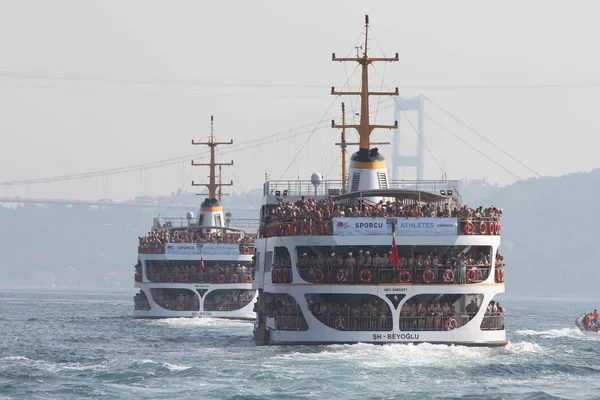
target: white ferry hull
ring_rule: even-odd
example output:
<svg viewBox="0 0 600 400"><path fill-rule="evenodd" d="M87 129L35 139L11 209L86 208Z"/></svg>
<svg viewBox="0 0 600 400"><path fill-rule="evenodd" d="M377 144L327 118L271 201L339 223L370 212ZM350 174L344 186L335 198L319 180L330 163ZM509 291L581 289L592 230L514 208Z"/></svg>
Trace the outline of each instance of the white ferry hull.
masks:
<svg viewBox="0 0 600 400"><path fill-rule="evenodd" d="M151 308L148 310L134 310L133 314L134 318L160 319L163 318L220 318L233 319L256 320L256 314L253 310L258 296L255 294L251 301L245 306L237 310L227 311L209 311L205 310L205 299L210 292L217 290L252 290L252 284L227 284L217 285L195 284L179 284L175 285L161 284L149 284L135 283L136 289L142 289L146 295ZM189 311L169 310L159 305L154 299L150 289L164 289L189 290L195 293L202 289L207 291L200 297L199 310Z"/></svg>

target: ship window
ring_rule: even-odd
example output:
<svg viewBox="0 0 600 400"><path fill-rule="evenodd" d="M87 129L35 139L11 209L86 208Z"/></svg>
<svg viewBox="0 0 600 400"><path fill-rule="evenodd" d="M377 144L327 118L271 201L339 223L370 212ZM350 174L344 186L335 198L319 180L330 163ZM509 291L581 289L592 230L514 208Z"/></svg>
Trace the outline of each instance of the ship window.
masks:
<svg viewBox="0 0 600 400"><path fill-rule="evenodd" d="M195 291L188 289L174 289L162 288L160 289L150 289L152 297L155 303L165 309L173 311L199 311L199 296Z"/></svg>
<svg viewBox="0 0 600 400"><path fill-rule="evenodd" d="M391 331L393 327L393 319L391 309L386 300L374 295L356 294L305 294L309 309L315 317L322 323L334 329L344 331Z"/></svg>
<svg viewBox="0 0 600 400"><path fill-rule="evenodd" d="M202 226L203 224L204 216L205 215L201 213L199 217L199 226Z"/></svg>
<svg viewBox="0 0 600 400"><path fill-rule="evenodd" d="M275 257L273 261L273 268L272 275L274 278L271 282L282 283L291 283L293 279L292 278L293 276L291 268L291 258L287 247L282 246L280 247L275 247Z"/></svg>
<svg viewBox="0 0 600 400"><path fill-rule="evenodd" d="M214 218L215 224L215 226L221 227L222 226L221 215L219 214L215 214Z"/></svg>
<svg viewBox="0 0 600 400"><path fill-rule="evenodd" d="M439 293L437 294L425 294L417 295L407 299L402 305L400 311L400 330L405 331L444 331L461 327L467 324L478 312L483 298L483 294L447 294Z"/></svg>
<svg viewBox="0 0 600 400"><path fill-rule="evenodd" d="M204 311L234 311L246 307L254 299L256 292L255 290L248 290L232 289L222 290L220 289L209 292L206 296L204 303Z"/></svg>
<svg viewBox="0 0 600 400"><path fill-rule="evenodd" d="M150 260L146 261L147 268L146 275L149 281L157 283L219 283L246 282L246 276L251 274L252 266L252 261L240 261L204 260L204 269L201 268L201 262L198 258L197 260Z"/></svg>
<svg viewBox="0 0 600 400"><path fill-rule="evenodd" d="M147 298L146 294L143 290L139 290L139 291L134 297L134 302L135 310L150 310L151 308L150 304Z"/></svg>
<svg viewBox="0 0 600 400"><path fill-rule="evenodd" d="M499 303L493 300L491 300L488 304L485 310L485 314L482 320L480 327L481 330L505 330L504 323L504 311L502 307L498 308Z"/></svg>
<svg viewBox="0 0 600 400"><path fill-rule="evenodd" d="M304 331L308 330L308 326L304 317L301 309L293 296L286 294L264 292L261 296L264 296L263 311L266 315L266 325L268 329L287 331Z"/></svg>
<svg viewBox="0 0 600 400"><path fill-rule="evenodd" d="M486 281L490 273L490 262L492 251L491 246L397 246L399 258L399 266L397 270L391 259L391 245L384 246L297 246L297 266L300 277L308 283L362 284L410 283L419 284L426 282L430 284L473 284ZM408 271L401 277L398 269Z"/></svg>

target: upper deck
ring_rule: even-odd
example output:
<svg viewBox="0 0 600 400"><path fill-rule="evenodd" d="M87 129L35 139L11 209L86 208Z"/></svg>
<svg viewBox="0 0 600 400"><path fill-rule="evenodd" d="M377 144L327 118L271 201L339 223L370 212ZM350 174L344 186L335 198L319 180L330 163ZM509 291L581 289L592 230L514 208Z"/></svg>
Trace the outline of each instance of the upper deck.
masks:
<svg viewBox="0 0 600 400"><path fill-rule="evenodd" d="M225 226L201 226L194 218L154 218L153 229L144 236L139 238L138 254L175 254L198 255L203 254L208 256L213 255L250 255L254 253L256 237L256 231L259 224L257 219L237 219L225 218Z"/></svg>
<svg viewBox="0 0 600 400"><path fill-rule="evenodd" d="M461 198L458 192L458 181L452 180L430 181L390 181L389 187L369 190L342 192L342 181L326 180L315 184L309 181L287 181L269 181L264 184L264 198L261 216L260 237L329 235L346 236L371 235L390 235L394 228L399 235L414 236L488 235L499 235L501 231L500 218L503 211L494 207L473 209L461 203ZM374 198L382 199L377 202L371 201Z"/></svg>

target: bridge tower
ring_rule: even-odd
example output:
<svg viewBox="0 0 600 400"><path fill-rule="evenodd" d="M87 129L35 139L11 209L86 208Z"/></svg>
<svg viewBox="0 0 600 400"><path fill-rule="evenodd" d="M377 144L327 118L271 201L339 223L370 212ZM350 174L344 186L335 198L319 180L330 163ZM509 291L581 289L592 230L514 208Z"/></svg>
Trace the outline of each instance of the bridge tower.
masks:
<svg viewBox="0 0 600 400"><path fill-rule="evenodd" d="M394 140L392 154L392 179L397 180L406 179L406 175L402 174L401 167L416 167L416 180L423 180L424 129L424 96L420 95L413 98L407 98L395 97L395 120L400 124L401 114L405 114L406 111L417 111L418 117L418 124L417 128L418 138L418 142L415 155L400 154L403 149L401 137L407 134L399 127L394 133Z"/></svg>
<svg viewBox="0 0 600 400"><path fill-rule="evenodd" d="M209 183L196 183L192 180L192 186L205 186L208 190L208 194L197 194L208 196L201 204L198 219L198 225L207 227L207 232L216 231L213 227L222 227L224 223L223 209L221 202L222 196L226 194L221 191L223 186L233 186L233 181L226 183L222 183L220 171L221 166L233 166L233 161L226 163L217 163L215 160L215 150L218 145L229 145L233 144L233 140L226 142L217 142L215 138L214 129L214 117L211 115L210 135L207 142L197 142L192 139L192 145L207 145L210 149L210 159L208 163L201 163L191 162L192 166L209 166ZM219 177L217 183L217 174L216 167L219 166Z"/></svg>

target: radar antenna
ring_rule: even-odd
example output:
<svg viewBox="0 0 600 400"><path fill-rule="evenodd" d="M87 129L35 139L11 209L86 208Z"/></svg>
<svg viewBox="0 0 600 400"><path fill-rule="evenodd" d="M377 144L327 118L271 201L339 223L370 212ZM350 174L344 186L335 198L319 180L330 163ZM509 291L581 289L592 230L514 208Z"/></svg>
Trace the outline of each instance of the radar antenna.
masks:
<svg viewBox="0 0 600 400"><path fill-rule="evenodd" d="M222 196L227 194L222 193L221 187L226 186L233 186L233 180L229 183L225 184L221 182L221 166L233 166L233 160L229 163L219 163L215 162L215 150L218 145L229 145L233 144L233 140L226 142L218 142L215 140L214 127L214 119L211 114L211 123L210 128L211 130L209 138L207 142L197 142L192 139L192 145L207 145L210 149L210 163L197 163L193 161L191 163L192 166L210 166L209 179L209 183L196 183L192 180L192 186L205 186L208 190L209 199L213 200L213 199L217 200L217 188L218 190L218 200L221 201ZM216 182L216 167L219 166L219 183ZM206 195L205 193L200 195Z"/></svg>
<svg viewBox="0 0 600 400"><path fill-rule="evenodd" d="M357 125L348 125L344 123L338 125L332 119L332 128L353 128L357 130L359 135L359 148L370 150L370 136L373 130L377 128L394 129L398 128L397 120L394 125L371 125L369 119L369 96L373 95L384 96L395 96L399 95L397 86L394 92L370 92L368 84L368 68L371 63L380 61L387 62L399 61L398 52L393 58L377 57L368 57L368 50L369 26L369 17L365 14L365 43L360 48L364 50L362 57L359 54L359 48L357 47L357 58L340 58L336 57L335 53L332 53L332 61L337 61L341 62L352 61L358 62L362 68L361 91L354 92L350 91L346 92L339 92L335 90L335 87L331 87L331 94L340 96L345 95L353 95L360 96L361 105L360 118L360 123Z"/></svg>

